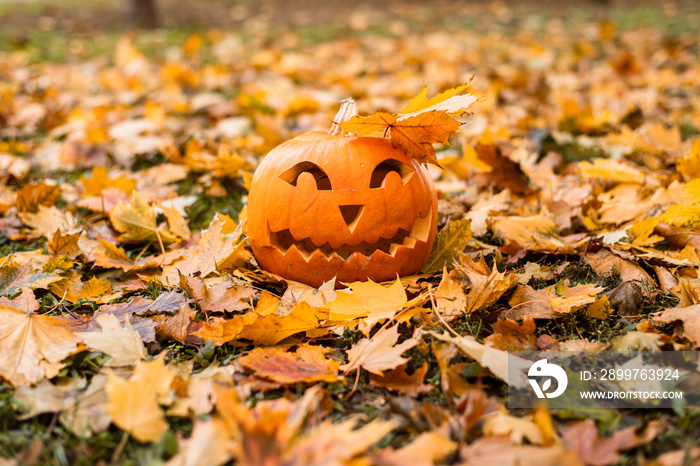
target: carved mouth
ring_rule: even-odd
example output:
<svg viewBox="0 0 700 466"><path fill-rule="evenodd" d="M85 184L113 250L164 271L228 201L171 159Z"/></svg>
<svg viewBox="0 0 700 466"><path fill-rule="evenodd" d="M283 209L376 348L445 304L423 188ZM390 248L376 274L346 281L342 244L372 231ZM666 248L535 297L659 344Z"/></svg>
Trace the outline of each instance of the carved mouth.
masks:
<svg viewBox="0 0 700 466"><path fill-rule="evenodd" d="M360 254L368 258L376 252L380 251L390 256L394 256L399 247L413 248L417 242L427 242L429 236L432 213L432 205L425 216L417 218L410 231L399 229L390 237L386 238L382 237L375 243L362 242L355 246L345 245L339 248L332 248L328 242L318 247L308 238L295 240L288 228L277 232L270 231L271 244L285 256L290 249L295 249L308 261L312 255L320 253L328 259L337 258L347 262L354 254Z"/></svg>

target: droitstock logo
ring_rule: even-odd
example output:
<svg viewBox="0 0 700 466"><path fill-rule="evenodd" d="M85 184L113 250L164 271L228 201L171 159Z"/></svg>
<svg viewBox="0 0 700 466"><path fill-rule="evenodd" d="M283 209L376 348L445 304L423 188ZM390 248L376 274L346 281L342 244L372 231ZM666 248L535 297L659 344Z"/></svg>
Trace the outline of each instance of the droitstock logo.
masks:
<svg viewBox="0 0 700 466"><path fill-rule="evenodd" d="M555 398L563 394L568 384L568 378L566 372L559 366L552 363L548 363L547 359L540 359L531 366L528 372L528 379L538 398ZM556 390L551 393L547 391L551 388L552 377L557 381ZM540 386L537 378L545 378L544 383Z"/></svg>

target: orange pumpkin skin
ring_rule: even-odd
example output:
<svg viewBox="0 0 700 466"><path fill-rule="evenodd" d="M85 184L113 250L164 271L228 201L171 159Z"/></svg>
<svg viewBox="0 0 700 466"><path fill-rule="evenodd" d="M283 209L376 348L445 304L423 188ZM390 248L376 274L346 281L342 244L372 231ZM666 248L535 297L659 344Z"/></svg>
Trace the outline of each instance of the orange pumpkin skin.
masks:
<svg viewBox="0 0 700 466"><path fill-rule="evenodd" d="M289 279L317 287L336 276L337 284L370 279L382 281L395 279L397 275L408 275L420 271L430 254L437 230L437 198L435 189L427 170L385 139L372 137L333 136L322 132L309 132L283 143L268 154L255 172L248 199L248 233L254 256L263 269Z"/></svg>

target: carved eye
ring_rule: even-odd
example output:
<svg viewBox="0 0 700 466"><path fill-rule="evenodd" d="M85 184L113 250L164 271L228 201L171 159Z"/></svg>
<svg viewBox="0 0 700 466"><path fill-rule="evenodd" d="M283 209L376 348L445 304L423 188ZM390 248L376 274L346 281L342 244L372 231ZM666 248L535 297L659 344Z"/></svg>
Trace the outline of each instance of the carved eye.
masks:
<svg viewBox="0 0 700 466"><path fill-rule="evenodd" d="M379 164L373 171L370 183L370 188L374 189L384 187L384 182L390 172L397 172L402 179L404 185L412 175L414 171L411 167L395 159L387 159Z"/></svg>
<svg viewBox="0 0 700 466"><path fill-rule="evenodd" d="M296 165L282 174L279 178L296 187L298 178L301 174L306 172L311 173L315 180L316 184L318 190L332 190L332 188L330 180L324 171L317 165L311 162L301 162Z"/></svg>

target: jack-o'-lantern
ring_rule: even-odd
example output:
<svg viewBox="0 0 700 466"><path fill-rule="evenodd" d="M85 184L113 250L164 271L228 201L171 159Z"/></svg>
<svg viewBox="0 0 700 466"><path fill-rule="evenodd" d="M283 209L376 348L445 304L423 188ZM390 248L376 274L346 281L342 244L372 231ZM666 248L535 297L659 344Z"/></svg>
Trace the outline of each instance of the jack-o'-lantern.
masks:
<svg viewBox="0 0 700 466"><path fill-rule="evenodd" d="M253 178L248 199L248 233L254 256L263 269L289 279L317 287L336 276L336 283L368 280L383 281L420 271L430 254L437 230L437 195L427 169L383 138L347 136L335 124L330 133L316 131L303 134L278 146L267 155L257 169Z"/></svg>

